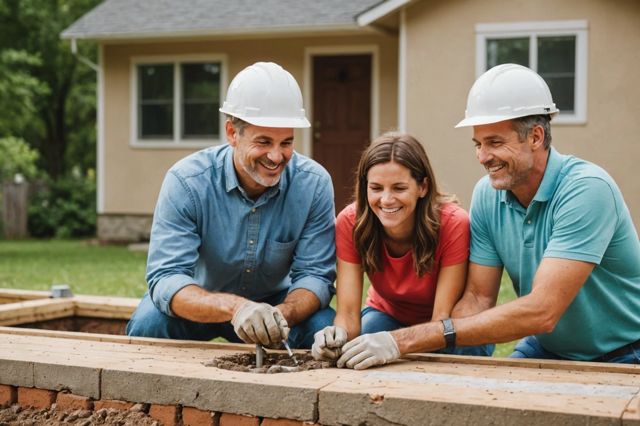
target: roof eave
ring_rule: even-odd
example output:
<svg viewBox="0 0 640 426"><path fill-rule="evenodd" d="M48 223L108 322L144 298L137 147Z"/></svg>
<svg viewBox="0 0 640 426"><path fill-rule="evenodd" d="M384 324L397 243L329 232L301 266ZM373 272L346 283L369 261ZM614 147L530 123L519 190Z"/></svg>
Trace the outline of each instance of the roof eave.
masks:
<svg viewBox="0 0 640 426"><path fill-rule="evenodd" d="M387 0L368 10L360 14L357 18L357 22L361 27L365 27L405 6L415 0Z"/></svg>
<svg viewBox="0 0 640 426"><path fill-rule="evenodd" d="M275 36L305 34L312 34L325 35L335 33L355 32L358 33L374 31L374 29L366 27L360 27L352 25L314 26L295 26L260 28L253 28L249 31L245 28L230 28L222 29L146 32L90 33L75 32L67 30L61 33L60 38L70 40L118 41L131 40L141 40L175 38L212 37L248 37L270 35Z"/></svg>

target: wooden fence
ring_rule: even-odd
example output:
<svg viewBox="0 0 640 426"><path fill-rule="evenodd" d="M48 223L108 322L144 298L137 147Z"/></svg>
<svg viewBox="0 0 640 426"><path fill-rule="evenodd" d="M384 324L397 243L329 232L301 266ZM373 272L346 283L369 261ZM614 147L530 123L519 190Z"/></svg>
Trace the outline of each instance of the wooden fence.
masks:
<svg viewBox="0 0 640 426"><path fill-rule="evenodd" d="M28 236L27 221L28 195L30 185L26 182L17 183L9 181L2 184L2 218L4 234L5 238L12 239L24 238Z"/></svg>

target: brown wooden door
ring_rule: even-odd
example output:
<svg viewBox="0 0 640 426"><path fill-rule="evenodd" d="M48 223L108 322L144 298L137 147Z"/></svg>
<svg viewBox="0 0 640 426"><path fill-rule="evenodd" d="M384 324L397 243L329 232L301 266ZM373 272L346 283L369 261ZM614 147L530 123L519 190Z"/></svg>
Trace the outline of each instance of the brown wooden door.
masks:
<svg viewBox="0 0 640 426"><path fill-rule="evenodd" d="M371 83L371 55L346 55L344 56L316 56L313 60L313 158L327 169L333 181L337 214L352 200L354 177L360 155L370 141Z"/></svg>

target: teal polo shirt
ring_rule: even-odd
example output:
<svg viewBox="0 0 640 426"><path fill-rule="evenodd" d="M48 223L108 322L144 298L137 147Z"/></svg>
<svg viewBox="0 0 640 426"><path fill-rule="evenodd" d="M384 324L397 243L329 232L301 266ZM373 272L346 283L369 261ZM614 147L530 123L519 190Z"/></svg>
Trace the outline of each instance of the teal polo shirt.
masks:
<svg viewBox="0 0 640 426"><path fill-rule="evenodd" d="M640 243L628 209L616 183L601 167L575 157L560 154L551 147L543 181L528 208L524 208L510 191L493 189L487 175L479 181L474 190L470 212L471 224L471 262L487 266L504 267L512 280L517 294L523 296L530 293L537 268L544 257L571 259L596 264L589 277L552 332L535 335L544 348L563 357L578 360L590 360L634 341L640 339Z"/></svg>

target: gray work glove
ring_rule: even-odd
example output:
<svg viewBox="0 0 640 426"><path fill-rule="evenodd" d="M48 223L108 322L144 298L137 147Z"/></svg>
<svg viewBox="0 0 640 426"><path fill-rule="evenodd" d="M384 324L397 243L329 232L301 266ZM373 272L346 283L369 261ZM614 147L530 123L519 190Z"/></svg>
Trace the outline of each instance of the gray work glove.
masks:
<svg viewBox="0 0 640 426"><path fill-rule="evenodd" d="M289 328L287 322L280 311L275 307L265 303L258 303L251 301L247 301L237 309L233 316L231 322L237 335L246 343L251 343L260 344L265 346L278 347L282 341L287 339L289 332Z"/></svg>
<svg viewBox="0 0 640 426"><path fill-rule="evenodd" d="M376 333L362 335L347 343L342 348L342 355L337 362L337 367L341 368L345 366L351 368L358 370L365 369L377 365L382 365L390 362L400 357L400 352L395 340L389 332L384 331Z"/></svg>
<svg viewBox="0 0 640 426"><path fill-rule="evenodd" d="M328 326L314 334L314 343L311 350L314 359L319 360L335 360L339 358L341 354L341 349L347 341L347 332L344 328L337 326Z"/></svg>

